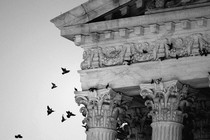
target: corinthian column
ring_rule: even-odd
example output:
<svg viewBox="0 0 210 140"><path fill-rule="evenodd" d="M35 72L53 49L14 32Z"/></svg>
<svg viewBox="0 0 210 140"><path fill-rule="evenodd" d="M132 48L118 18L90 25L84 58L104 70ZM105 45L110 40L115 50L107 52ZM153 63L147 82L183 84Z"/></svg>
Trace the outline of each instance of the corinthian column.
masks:
<svg viewBox="0 0 210 140"><path fill-rule="evenodd" d="M78 104L78 105L83 104L85 106L80 109L81 114L82 113L85 118L83 121L83 123L86 127L87 140L115 140L116 134L117 134L116 130L116 126L118 121L118 117L125 111L120 106L122 102L123 96L120 94L114 91L110 88L104 88L106 89L101 89L99 90L95 89L88 91L75 91L75 99Z"/></svg>
<svg viewBox="0 0 210 140"><path fill-rule="evenodd" d="M190 105L188 101L187 103L188 88L190 88L186 85L181 84L181 83L176 80L165 82L161 82L160 80L156 81L155 79L155 82L151 84L140 84L140 88L141 90L140 94L143 98L148 97L146 98L150 99L145 102L145 105L151 108L149 115L153 116L152 117L152 123L151 125L153 130L152 131L152 140L181 140L182 138L183 118L186 114L184 112L184 106Z"/></svg>

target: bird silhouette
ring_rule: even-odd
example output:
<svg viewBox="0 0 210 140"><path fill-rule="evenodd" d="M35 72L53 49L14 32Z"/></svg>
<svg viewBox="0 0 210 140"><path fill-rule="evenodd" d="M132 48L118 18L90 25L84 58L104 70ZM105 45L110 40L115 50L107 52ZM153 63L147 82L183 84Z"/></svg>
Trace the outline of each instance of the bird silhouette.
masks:
<svg viewBox="0 0 210 140"><path fill-rule="evenodd" d="M179 57L176 53L176 59L179 59Z"/></svg>
<svg viewBox="0 0 210 140"><path fill-rule="evenodd" d="M20 134L16 135L15 134L15 138L22 138L24 137Z"/></svg>
<svg viewBox="0 0 210 140"><path fill-rule="evenodd" d="M160 62L161 61L165 60L165 57L159 57Z"/></svg>
<svg viewBox="0 0 210 140"><path fill-rule="evenodd" d="M51 89L53 89L57 87L58 86L54 83L51 83L52 85Z"/></svg>
<svg viewBox="0 0 210 140"><path fill-rule="evenodd" d="M208 50L206 48L202 48L202 49L203 50L199 49L199 52L202 57L203 55L207 56L208 54Z"/></svg>
<svg viewBox="0 0 210 140"><path fill-rule="evenodd" d="M105 88L107 89L109 87L109 83L108 83Z"/></svg>
<svg viewBox="0 0 210 140"><path fill-rule="evenodd" d="M77 88L74 88L75 91L78 91Z"/></svg>
<svg viewBox="0 0 210 140"><path fill-rule="evenodd" d="M151 82L152 85L154 83L154 79L152 79Z"/></svg>
<svg viewBox="0 0 210 140"><path fill-rule="evenodd" d="M162 80L162 78L158 78L160 79L156 79L153 81L157 84L161 84L160 83Z"/></svg>
<svg viewBox="0 0 210 140"><path fill-rule="evenodd" d="M66 111L67 115L67 118L70 118L72 116L77 116L70 111Z"/></svg>
<svg viewBox="0 0 210 140"><path fill-rule="evenodd" d="M66 69L66 68L60 68L62 69L62 73L63 75L69 73L71 71Z"/></svg>
<svg viewBox="0 0 210 140"><path fill-rule="evenodd" d="M62 115L62 117L61 122L67 121L66 120L66 118L65 120L64 115Z"/></svg>
<svg viewBox="0 0 210 140"><path fill-rule="evenodd" d="M82 125L82 128L83 126L86 130L87 132L89 128L87 125L86 123L86 125Z"/></svg>
<svg viewBox="0 0 210 140"><path fill-rule="evenodd" d="M96 89L98 88L93 87L89 88L89 91L93 92L94 90L98 90Z"/></svg>
<svg viewBox="0 0 210 140"><path fill-rule="evenodd" d="M208 50L205 48L202 49L204 55L207 56L208 54Z"/></svg>
<svg viewBox="0 0 210 140"><path fill-rule="evenodd" d="M173 49L173 43L169 43L171 44L167 44L169 48L168 47L169 50Z"/></svg>
<svg viewBox="0 0 210 140"><path fill-rule="evenodd" d="M47 115L49 115L54 112L54 110L48 106L47 107Z"/></svg>
<svg viewBox="0 0 210 140"><path fill-rule="evenodd" d="M143 48L143 53L148 53L148 51L144 49Z"/></svg>

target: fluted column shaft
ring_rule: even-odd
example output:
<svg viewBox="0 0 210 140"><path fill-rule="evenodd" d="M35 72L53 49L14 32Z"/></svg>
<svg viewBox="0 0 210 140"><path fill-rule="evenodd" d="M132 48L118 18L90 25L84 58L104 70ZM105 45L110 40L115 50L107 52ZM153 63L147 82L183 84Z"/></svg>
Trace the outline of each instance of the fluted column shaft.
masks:
<svg viewBox="0 0 210 140"><path fill-rule="evenodd" d="M122 98L123 96L125 100L125 97L111 89L112 88L107 87L103 89L98 89L94 88L89 90L90 91L75 91L75 99L79 106L81 104L85 105L80 109L80 111L85 118L82 122L86 128L86 132L87 136L86 140L115 140L117 133L116 128L117 130L118 117L126 110L120 107L124 105L122 103L121 105ZM126 104L127 100L123 102ZM133 98L127 98L131 100Z"/></svg>
<svg viewBox="0 0 210 140"><path fill-rule="evenodd" d="M151 124L152 128L152 140L181 140L182 138L182 131L183 125L179 123L173 122L166 122L162 121L164 122L154 122Z"/></svg>
<svg viewBox="0 0 210 140"><path fill-rule="evenodd" d="M147 97L149 98L145 103L145 105L151 108L149 115L153 117L152 118L153 123L151 125L153 130L152 131L152 140L182 140L183 117L187 115L184 111L185 107L190 105L189 100L193 101L192 95L188 97L189 94L188 91L190 87L187 85L185 85L176 80L169 81L165 82L161 82L162 78L158 79L155 79L153 84L141 84L140 86L141 90L140 94L143 98Z"/></svg>
<svg viewBox="0 0 210 140"><path fill-rule="evenodd" d="M91 128L90 130L86 132L87 135L86 140L115 140L116 134L117 132L115 130L104 128Z"/></svg>

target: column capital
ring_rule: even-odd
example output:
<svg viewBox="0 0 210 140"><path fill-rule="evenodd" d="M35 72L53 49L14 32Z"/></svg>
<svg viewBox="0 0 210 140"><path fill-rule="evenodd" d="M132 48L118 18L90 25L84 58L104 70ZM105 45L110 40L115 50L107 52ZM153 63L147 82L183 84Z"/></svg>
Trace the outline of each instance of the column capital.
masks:
<svg viewBox="0 0 210 140"><path fill-rule="evenodd" d="M180 123L184 122L183 121L183 117L187 115L186 113L185 115L184 108L185 106L189 106L194 100L194 96L188 97L189 93L190 87L189 85L183 84L177 80L175 80L164 82L160 81L162 80L161 78L159 79L154 80L154 82L147 84L140 84L140 95L144 98L148 98L145 103L146 106L151 108L153 110L148 114L152 116L153 122L162 121L170 121Z"/></svg>
<svg viewBox="0 0 210 140"><path fill-rule="evenodd" d="M125 107L127 102L131 101L132 99L131 97L127 97L119 93L108 87L109 88L100 89L96 89L85 91L75 91L75 100L78 105L82 104L85 106L80 109L80 111L83 115L86 118L82 121L89 127L87 128L104 128L116 130L117 119L126 109L128 107ZM121 105L123 104L124 106Z"/></svg>

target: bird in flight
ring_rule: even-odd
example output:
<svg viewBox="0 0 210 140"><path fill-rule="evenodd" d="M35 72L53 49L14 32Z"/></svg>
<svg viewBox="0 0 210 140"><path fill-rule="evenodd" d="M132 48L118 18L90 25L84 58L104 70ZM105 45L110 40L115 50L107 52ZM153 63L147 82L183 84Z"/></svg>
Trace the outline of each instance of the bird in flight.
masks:
<svg viewBox="0 0 210 140"><path fill-rule="evenodd" d="M58 86L54 83L51 83L52 85L51 89L53 89L57 87Z"/></svg>
<svg viewBox="0 0 210 140"><path fill-rule="evenodd" d="M62 73L63 75L69 73L71 71L66 69L66 68L60 68L62 69Z"/></svg>
<svg viewBox="0 0 210 140"><path fill-rule="evenodd" d="M106 90L109 86L109 82L106 86Z"/></svg>
<svg viewBox="0 0 210 140"><path fill-rule="evenodd" d="M20 134L16 135L15 134L15 138L22 138L24 137Z"/></svg>
<svg viewBox="0 0 210 140"><path fill-rule="evenodd" d="M66 111L67 115L67 118L70 118L72 116L76 116L76 115L69 111Z"/></svg>
<svg viewBox="0 0 210 140"><path fill-rule="evenodd" d="M148 53L148 51L144 49L143 50L142 52L145 53L143 54Z"/></svg>
<svg viewBox="0 0 210 140"><path fill-rule="evenodd" d="M167 49L172 50L173 48L173 43L169 44L167 44L169 48Z"/></svg>
<svg viewBox="0 0 210 140"><path fill-rule="evenodd" d="M74 88L75 91L78 91L77 88Z"/></svg>
<svg viewBox="0 0 210 140"><path fill-rule="evenodd" d="M66 118L65 120L64 115L62 115L62 117L61 122L67 121L66 120Z"/></svg>
<svg viewBox="0 0 210 140"><path fill-rule="evenodd" d="M48 106L47 107L47 115L49 115L54 112L54 110Z"/></svg>

